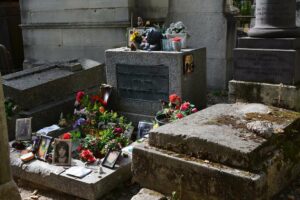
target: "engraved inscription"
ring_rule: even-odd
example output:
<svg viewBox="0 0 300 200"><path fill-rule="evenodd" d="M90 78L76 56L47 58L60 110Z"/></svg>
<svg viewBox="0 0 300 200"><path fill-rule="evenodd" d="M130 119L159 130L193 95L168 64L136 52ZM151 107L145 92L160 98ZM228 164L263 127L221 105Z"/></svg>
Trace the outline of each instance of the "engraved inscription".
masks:
<svg viewBox="0 0 300 200"><path fill-rule="evenodd" d="M116 64L117 74L117 90L120 97L123 98L152 101L157 101L161 99L168 99L169 91L169 70L167 66L161 66L163 65L155 66L143 66L120 64Z"/></svg>
<svg viewBox="0 0 300 200"><path fill-rule="evenodd" d="M294 27L295 25L295 5L292 3L288 3L284 1L281 0L277 1L262 1L262 0L257 4L256 11L256 22L259 27L264 26L285 27Z"/></svg>
<svg viewBox="0 0 300 200"><path fill-rule="evenodd" d="M235 78L239 80L250 81L266 82L273 83L289 83L293 82L294 65L293 62L294 59L290 56L281 56L277 54L259 53L250 53L248 54L240 55L238 59L235 63Z"/></svg>

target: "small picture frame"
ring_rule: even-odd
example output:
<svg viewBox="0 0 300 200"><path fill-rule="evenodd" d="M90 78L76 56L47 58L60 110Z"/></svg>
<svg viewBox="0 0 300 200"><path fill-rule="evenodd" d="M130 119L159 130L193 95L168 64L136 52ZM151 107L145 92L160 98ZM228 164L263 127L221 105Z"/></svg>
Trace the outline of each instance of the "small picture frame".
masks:
<svg viewBox="0 0 300 200"><path fill-rule="evenodd" d="M121 154L121 151L111 150L109 150L104 159L102 163L102 166L112 169L114 168L116 163L118 159Z"/></svg>
<svg viewBox="0 0 300 200"><path fill-rule="evenodd" d="M54 147L53 160L53 164L58 165L71 165L71 158L72 144L71 140L61 139L55 139L54 142Z"/></svg>
<svg viewBox="0 0 300 200"><path fill-rule="evenodd" d="M144 121L140 121L138 125L137 139L139 139L145 137L153 127L153 123Z"/></svg>
<svg viewBox="0 0 300 200"><path fill-rule="evenodd" d="M183 65L184 63L183 70L183 74L190 74L194 72L194 58L192 54L187 54L189 55L184 55L183 60Z"/></svg>
<svg viewBox="0 0 300 200"><path fill-rule="evenodd" d="M37 159L44 161L46 161L46 157L53 138L51 137L42 135L41 137L40 135L39 143L36 153L36 155Z"/></svg>
<svg viewBox="0 0 300 200"><path fill-rule="evenodd" d="M16 120L16 130L15 137L17 141L20 141L31 140L32 133L31 122L31 118L21 118Z"/></svg>

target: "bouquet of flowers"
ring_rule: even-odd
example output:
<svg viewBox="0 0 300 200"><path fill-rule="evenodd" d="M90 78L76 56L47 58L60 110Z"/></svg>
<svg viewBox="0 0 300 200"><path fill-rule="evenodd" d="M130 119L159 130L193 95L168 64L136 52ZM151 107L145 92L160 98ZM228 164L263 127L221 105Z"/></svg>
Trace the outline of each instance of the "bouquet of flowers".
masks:
<svg viewBox="0 0 300 200"><path fill-rule="evenodd" d="M159 124L163 124L177 120L189 115L198 111L196 107L192 104L191 103L186 101L184 103L182 100L179 96L175 94L171 94L169 97L169 102L162 101L162 109L156 113L156 121L160 122L159 123Z"/></svg>
<svg viewBox="0 0 300 200"><path fill-rule="evenodd" d="M88 156L87 150L92 153L92 155L98 158L103 158L109 149L121 149L129 144L129 138L126 137L125 132L133 129L131 123L127 123L124 117L120 116L115 112L107 111L105 107L108 104L103 99L96 95L91 96L84 93L85 92L79 91L76 96L75 107L73 118L73 128L78 129L82 138L80 144L77 149L77 152L82 160L92 162L92 156ZM78 131L74 131L69 133L64 134L64 138L75 139L79 137Z"/></svg>

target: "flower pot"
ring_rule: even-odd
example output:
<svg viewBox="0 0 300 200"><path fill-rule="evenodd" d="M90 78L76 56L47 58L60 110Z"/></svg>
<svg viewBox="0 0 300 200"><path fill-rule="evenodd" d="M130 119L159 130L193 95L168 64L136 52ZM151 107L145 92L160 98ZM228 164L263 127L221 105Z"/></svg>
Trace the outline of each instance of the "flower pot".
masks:
<svg viewBox="0 0 300 200"><path fill-rule="evenodd" d="M172 41L172 44L174 51L181 51L181 41Z"/></svg>
<svg viewBox="0 0 300 200"><path fill-rule="evenodd" d="M164 125L170 122L170 118L168 117L166 116L168 115L162 114L158 115L156 115L155 118L155 120L159 125L160 126Z"/></svg>

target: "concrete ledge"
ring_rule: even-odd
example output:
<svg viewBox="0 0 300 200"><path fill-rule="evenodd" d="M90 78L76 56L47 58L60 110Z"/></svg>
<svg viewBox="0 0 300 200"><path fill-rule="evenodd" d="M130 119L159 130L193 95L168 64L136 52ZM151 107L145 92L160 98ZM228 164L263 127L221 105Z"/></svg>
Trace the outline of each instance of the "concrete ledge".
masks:
<svg viewBox="0 0 300 200"><path fill-rule="evenodd" d="M19 158L20 154L16 150L10 154L12 172L13 176L33 183L65 193L79 197L84 199L93 200L98 199L112 190L116 187L121 183L127 181L131 176L130 168L131 164L131 158L122 158L114 170L103 167L104 174L99 177L98 167L93 167L92 173L86 176L81 179L72 177L65 174L65 168L60 166L51 165L47 163L38 160L34 160L28 163L23 163ZM81 166L85 164L78 160L72 160L72 165Z"/></svg>
<svg viewBox="0 0 300 200"><path fill-rule="evenodd" d="M253 103L255 102L289 109L294 110L300 112L300 91L299 87L288 85L263 83L251 82L233 80L229 82L229 100L232 102L246 102Z"/></svg>

